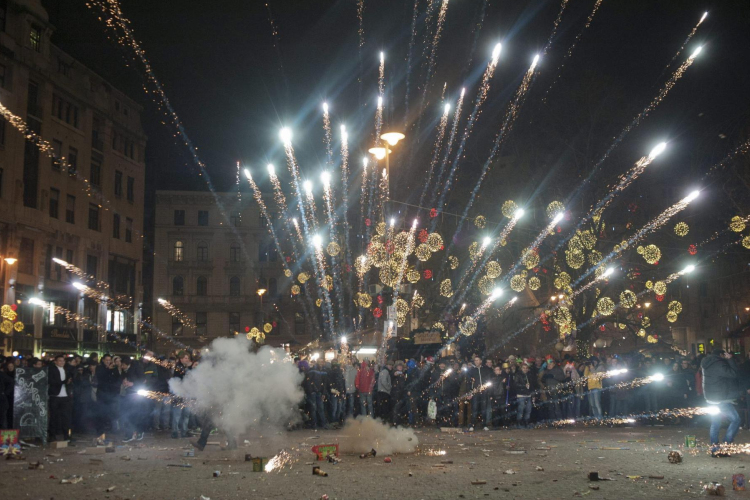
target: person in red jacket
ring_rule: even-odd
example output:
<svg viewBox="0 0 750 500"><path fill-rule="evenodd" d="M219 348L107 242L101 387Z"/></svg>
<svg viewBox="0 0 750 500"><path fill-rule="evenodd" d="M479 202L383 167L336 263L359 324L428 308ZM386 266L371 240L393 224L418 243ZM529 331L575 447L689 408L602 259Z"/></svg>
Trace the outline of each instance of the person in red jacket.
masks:
<svg viewBox="0 0 750 500"><path fill-rule="evenodd" d="M373 403L372 392L375 382L375 373L369 365L370 364L366 360L361 363L361 366L357 373L355 380L355 386L360 396L360 415L365 415L372 416L373 410Z"/></svg>

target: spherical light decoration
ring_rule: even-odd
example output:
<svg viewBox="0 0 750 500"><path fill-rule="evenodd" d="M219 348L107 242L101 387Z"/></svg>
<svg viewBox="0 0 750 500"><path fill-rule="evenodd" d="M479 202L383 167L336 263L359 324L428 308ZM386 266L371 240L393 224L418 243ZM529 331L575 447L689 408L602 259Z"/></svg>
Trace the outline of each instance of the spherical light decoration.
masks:
<svg viewBox="0 0 750 500"><path fill-rule="evenodd" d="M445 297L449 297L453 296L452 283L450 279L446 279L441 282L439 289L441 295Z"/></svg>
<svg viewBox="0 0 750 500"><path fill-rule="evenodd" d="M475 218L474 223L477 228L482 229L486 227L486 219L484 216L480 215Z"/></svg>
<svg viewBox="0 0 750 500"><path fill-rule="evenodd" d="M641 326L644 328L647 328L651 326L650 318L646 316L644 316L641 322Z"/></svg>
<svg viewBox="0 0 750 500"><path fill-rule="evenodd" d="M469 254L470 258L474 261L478 260L479 257L481 253L481 249L478 243L477 242L473 242L469 247Z"/></svg>
<svg viewBox="0 0 750 500"><path fill-rule="evenodd" d="M2 307L0 307L0 314L1 314L4 319L8 313L12 311L12 307L11 309L10 305L2 305Z"/></svg>
<svg viewBox="0 0 750 500"><path fill-rule="evenodd" d="M571 282L571 277L568 273L563 271L559 273L555 280L555 284L556 288L561 289L567 287ZM556 285L560 284L560 286Z"/></svg>
<svg viewBox="0 0 750 500"><path fill-rule="evenodd" d="M573 235L568 242L568 250L572 252L582 252L584 248L582 241L579 235Z"/></svg>
<svg viewBox="0 0 750 500"><path fill-rule="evenodd" d="M490 295L493 291L495 284L493 279L488 276L482 276L478 281L477 285L480 291L484 295Z"/></svg>
<svg viewBox="0 0 750 500"><path fill-rule="evenodd" d="M11 334L13 326L12 322L6 319L7 320L3 320L0 324L0 332L1 332L6 335Z"/></svg>
<svg viewBox="0 0 750 500"><path fill-rule="evenodd" d="M676 322L678 318L678 314L676 312L670 311L666 314L666 316L667 320L672 323Z"/></svg>
<svg viewBox="0 0 750 500"><path fill-rule="evenodd" d="M744 220L742 217L738 216L734 216L731 220L729 226L732 231L737 232L741 232L745 229L746 225Z"/></svg>
<svg viewBox="0 0 750 500"><path fill-rule="evenodd" d="M508 218L512 218L515 214L518 208L517 204L513 200L509 200L504 202L501 209L503 215Z"/></svg>
<svg viewBox="0 0 750 500"><path fill-rule="evenodd" d="M291 291L292 295L298 295L300 294L301 290L300 286L295 284L291 287Z"/></svg>
<svg viewBox="0 0 750 500"><path fill-rule="evenodd" d="M750 249L750 236L745 236L742 241L743 248Z"/></svg>
<svg viewBox="0 0 750 500"><path fill-rule="evenodd" d="M333 280L332 276L328 275L327 274L324 278L324 282L323 284L325 288L330 292L333 288Z"/></svg>
<svg viewBox="0 0 750 500"><path fill-rule="evenodd" d="M593 249L595 247L597 240L596 236L589 230L584 230L586 231L581 232L579 236L583 247L589 250Z"/></svg>
<svg viewBox="0 0 750 500"><path fill-rule="evenodd" d="M689 231L689 227L687 223L683 222L679 222L674 226L674 231L677 236L683 237L687 235Z"/></svg>
<svg viewBox="0 0 750 500"><path fill-rule="evenodd" d="M559 325L568 324L572 321L572 316L568 308L563 306L558 308L555 312L553 318L554 322Z"/></svg>
<svg viewBox="0 0 750 500"><path fill-rule="evenodd" d="M661 256L661 250L655 245L651 244L645 247L642 254L646 262L650 264L654 264L660 260Z"/></svg>
<svg viewBox="0 0 750 500"><path fill-rule="evenodd" d="M18 315L15 311L11 309L10 311L3 316L6 319L11 321L12 322L16 321Z"/></svg>
<svg viewBox="0 0 750 500"><path fill-rule="evenodd" d="M613 313L615 309L615 303L611 298L607 297L601 297L597 302L597 310L600 315L609 315Z"/></svg>
<svg viewBox="0 0 750 500"><path fill-rule="evenodd" d="M368 294L363 292L358 294L358 303L361 308L369 308L372 304L372 297Z"/></svg>
<svg viewBox="0 0 750 500"><path fill-rule="evenodd" d="M20 321L18 321L13 324L13 326L14 330L19 333L23 332L23 331L25 327L24 323Z"/></svg>
<svg viewBox="0 0 750 500"><path fill-rule="evenodd" d="M410 269L407 273L407 280L412 284L416 283L420 280L421 276L421 274L415 269Z"/></svg>
<svg viewBox="0 0 750 500"><path fill-rule="evenodd" d="M327 245L326 249L328 254L333 257L337 256L340 252L341 248L339 244L333 241Z"/></svg>
<svg viewBox="0 0 750 500"><path fill-rule="evenodd" d="M495 260L490 260L484 270L491 279L499 278L503 271L503 267L500 267L500 263Z"/></svg>
<svg viewBox="0 0 750 500"><path fill-rule="evenodd" d="M638 330L637 335L640 337L645 337L647 333L645 329L642 328Z"/></svg>
<svg viewBox="0 0 750 500"><path fill-rule="evenodd" d="M644 248L644 247L639 245L636 249L636 250L639 255L643 255L645 249Z"/></svg>
<svg viewBox="0 0 750 500"><path fill-rule="evenodd" d="M398 314L402 314L404 315L408 313L409 309L409 305L407 301L399 297L396 301L395 305L397 313Z"/></svg>
<svg viewBox="0 0 750 500"><path fill-rule="evenodd" d="M406 316L403 316L397 315L397 323L398 327L403 327L405 324L406 320Z"/></svg>
<svg viewBox="0 0 750 500"><path fill-rule="evenodd" d="M370 259L366 255L362 255L356 259L354 264L357 274L361 276L365 274L370 269L371 263ZM302 283L301 279L303 272L298 276L298 280Z"/></svg>
<svg viewBox="0 0 750 500"><path fill-rule="evenodd" d="M648 343L656 343L656 339L651 335L648 335L647 340Z"/></svg>
<svg viewBox="0 0 750 500"><path fill-rule="evenodd" d="M564 212L565 208L561 202L557 201L553 201L546 207L546 213L549 218L553 219L559 214Z"/></svg>
<svg viewBox="0 0 750 500"><path fill-rule="evenodd" d="M411 306L414 308L419 308L423 307L425 303L425 299L417 292L415 292L415 294L412 300L412 302Z"/></svg>
<svg viewBox="0 0 750 500"><path fill-rule="evenodd" d="M460 333L466 336L470 336L475 333L477 328L477 324L476 320L469 316L464 317L459 326Z"/></svg>
<svg viewBox="0 0 750 500"><path fill-rule="evenodd" d="M537 252L530 250L528 250L524 253L522 261L524 265L525 265L527 269L531 269L535 267L539 264L539 256Z"/></svg>
<svg viewBox="0 0 750 500"><path fill-rule="evenodd" d="M565 250L566 257L566 261L568 265L571 269L579 269L585 262L585 254L581 251L575 251Z"/></svg>
<svg viewBox="0 0 750 500"><path fill-rule="evenodd" d="M458 268L459 264L459 260L457 257L453 256L449 256L448 258L448 262L451 269L454 270Z"/></svg>
<svg viewBox="0 0 750 500"><path fill-rule="evenodd" d="M383 312L381 308L377 307L373 309L372 313L375 318L379 318L382 316Z"/></svg>
<svg viewBox="0 0 750 500"><path fill-rule="evenodd" d="M625 290L620 293L620 301L622 306L626 308L631 308L636 305L637 301L637 296L633 291L629 290Z"/></svg>
<svg viewBox="0 0 750 500"><path fill-rule="evenodd" d="M627 328L626 327L627 325L623 323L620 323L617 325L619 329L623 330Z"/></svg>
<svg viewBox="0 0 750 500"><path fill-rule="evenodd" d="M653 287L653 282L651 280L647 280L645 284L645 287L648 289L652 289Z"/></svg>
<svg viewBox="0 0 750 500"><path fill-rule="evenodd" d="M297 278L299 283L301 284L305 284L310 278L309 274L305 272L301 272L298 276Z"/></svg>
<svg viewBox="0 0 750 500"><path fill-rule="evenodd" d="M538 290L541 286L541 281L538 277L534 276L528 279L528 288L534 291Z"/></svg>
<svg viewBox="0 0 750 500"><path fill-rule="evenodd" d="M291 270L289 269L285 269L284 274L287 278L289 278L293 276L293 274Z"/></svg>
<svg viewBox="0 0 750 500"><path fill-rule="evenodd" d="M418 245L415 251L415 254L418 259L423 262L428 261L431 256L431 252L429 246L425 243L421 243L423 244Z"/></svg>
<svg viewBox="0 0 750 500"><path fill-rule="evenodd" d="M271 332L273 328L272 324L268 323L265 323L263 327L263 329L265 333L269 333Z"/></svg>
<svg viewBox="0 0 750 500"><path fill-rule="evenodd" d="M668 305L668 310L677 314L681 313L683 309L682 304L678 301L674 300L676 301L671 301Z"/></svg>
<svg viewBox="0 0 750 500"><path fill-rule="evenodd" d="M322 301L322 299L318 298L315 303L317 307L321 307Z"/></svg>
<svg viewBox="0 0 750 500"><path fill-rule="evenodd" d="M443 323L438 321L439 322L436 322L432 325L431 330L434 330L445 331L445 327Z"/></svg>
<svg viewBox="0 0 750 500"><path fill-rule="evenodd" d="M591 250L588 256L589 263L592 265L597 265L602 259L602 253L597 250Z"/></svg>
<svg viewBox="0 0 750 500"><path fill-rule="evenodd" d="M526 282L525 278L521 275L516 275L511 278L510 282L510 286L514 291L519 292L523 291L526 286Z"/></svg>
<svg viewBox="0 0 750 500"><path fill-rule="evenodd" d="M253 327L250 331L249 334L251 337L249 338L257 338L260 334L261 333L259 329L257 327Z"/></svg>
<svg viewBox="0 0 750 500"><path fill-rule="evenodd" d="M371 262L375 267L381 267L386 261L388 257L386 250L383 244L379 242L375 242L369 247L368 251L368 255Z"/></svg>
<svg viewBox="0 0 750 500"><path fill-rule="evenodd" d="M382 283L386 286L392 287L400 282L400 263L391 262L380 267L379 276Z"/></svg>
<svg viewBox="0 0 750 500"><path fill-rule="evenodd" d="M428 246L431 252L436 252L440 250L443 245L443 239L440 234L436 233L431 233L428 238L427 242L427 246Z"/></svg>
<svg viewBox="0 0 750 500"><path fill-rule="evenodd" d="M386 226L385 222L379 222L376 226L376 231L377 235L382 236L384 235L386 230Z"/></svg>
<svg viewBox="0 0 750 500"><path fill-rule="evenodd" d="M665 295L667 291L667 284L662 281L658 281L654 283L653 287L653 291L658 295Z"/></svg>
<svg viewBox="0 0 750 500"><path fill-rule="evenodd" d="M406 232L402 231L396 235L393 242L394 244L395 251L399 252L403 254L408 255L414 250L414 239L410 238L410 234Z"/></svg>

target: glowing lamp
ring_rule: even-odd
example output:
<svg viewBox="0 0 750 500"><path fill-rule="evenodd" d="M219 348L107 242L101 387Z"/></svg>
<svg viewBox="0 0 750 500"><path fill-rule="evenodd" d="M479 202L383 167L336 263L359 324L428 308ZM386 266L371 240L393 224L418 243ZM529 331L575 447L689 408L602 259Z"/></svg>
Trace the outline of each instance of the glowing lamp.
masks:
<svg viewBox="0 0 750 500"><path fill-rule="evenodd" d="M397 132L389 132L381 135L381 139L385 140L389 145L394 146L401 140L405 138L404 134Z"/></svg>
<svg viewBox="0 0 750 500"><path fill-rule="evenodd" d="M18 259L10 257L6 257L4 260L8 265L12 265L16 263Z"/></svg>
<svg viewBox="0 0 750 500"><path fill-rule="evenodd" d="M376 147L368 149L368 152L373 155L376 159L381 160L385 158L386 154L391 152L390 150L386 150L386 148Z"/></svg>

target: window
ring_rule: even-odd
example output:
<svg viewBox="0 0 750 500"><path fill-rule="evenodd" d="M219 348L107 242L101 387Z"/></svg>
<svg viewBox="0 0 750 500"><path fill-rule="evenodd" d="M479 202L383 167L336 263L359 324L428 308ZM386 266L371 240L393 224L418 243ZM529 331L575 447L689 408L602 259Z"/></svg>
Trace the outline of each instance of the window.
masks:
<svg viewBox="0 0 750 500"><path fill-rule="evenodd" d="M239 296L240 294L240 278L236 276L234 276L230 278L229 285L229 295L232 296Z"/></svg>
<svg viewBox="0 0 750 500"><path fill-rule="evenodd" d="M207 333L207 312L196 312L196 322L195 320L196 328L196 335L201 336L205 336Z"/></svg>
<svg viewBox="0 0 750 500"><path fill-rule="evenodd" d="M132 242L133 223L133 219L129 218L126 218L125 238L125 242L129 242L128 243Z"/></svg>
<svg viewBox="0 0 750 500"><path fill-rule="evenodd" d="M92 158L91 163L89 180L90 184L97 187L101 187L101 160L97 158Z"/></svg>
<svg viewBox="0 0 750 500"><path fill-rule="evenodd" d="M230 222L231 226L236 227L240 227L241 223L241 216L240 212L234 212L230 213Z"/></svg>
<svg viewBox="0 0 750 500"><path fill-rule="evenodd" d="M127 199L130 203L134 201L134 186L135 180L134 178L129 176L127 179L127 189L126 193Z"/></svg>
<svg viewBox="0 0 750 500"><path fill-rule="evenodd" d="M114 188L114 192L115 196L120 197L121 197L122 193L122 179L123 175L121 171L117 170L115 171Z"/></svg>
<svg viewBox="0 0 750 500"><path fill-rule="evenodd" d="M99 151L103 151L104 128L104 124L101 118L95 116L93 120L92 131L92 148L93 148Z"/></svg>
<svg viewBox="0 0 750 500"><path fill-rule="evenodd" d="M185 224L185 210L175 210L174 213L174 225L178 225L181 226Z"/></svg>
<svg viewBox="0 0 750 500"><path fill-rule="evenodd" d="M18 265L18 272L26 274L34 274L34 240L29 238L22 238L20 243Z"/></svg>
<svg viewBox="0 0 750 500"><path fill-rule="evenodd" d="M182 335L183 331L183 325L179 319L173 315L172 320L172 333L175 337L176 336Z"/></svg>
<svg viewBox="0 0 750 500"><path fill-rule="evenodd" d="M86 273L90 276L96 279L98 272L97 273L98 265L98 257L91 255L87 255L86 266Z"/></svg>
<svg viewBox="0 0 750 500"><path fill-rule="evenodd" d="M207 278L204 276L199 276L197 279L197 295L200 296L206 296L207 294Z"/></svg>
<svg viewBox="0 0 750 500"><path fill-rule="evenodd" d="M75 224L75 196L71 195L67 195L66 202L66 222L68 223Z"/></svg>
<svg viewBox="0 0 750 500"><path fill-rule="evenodd" d="M99 231L99 223L100 209L98 205L91 203L90 202L89 207L88 227L90 230Z"/></svg>
<svg viewBox="0 0 750 500"><path fill-rule="evenodd" d="M240 313L236 312L229 312L229 336L233 335L240 330Z"/></svg>
<svg viewBox="0 0 750 500"><path fill-rule="evenodd" d="M120 333L124 333L126 329L126 320L124 311L119 311L107 310L107 331L111 332Z"/></svg>
<svg viewBox="0 0 750 500"><path fill-rule="evenodd" d="M276 297L278 296L278 292L277 279L275 278L270 278L268 282L268 291L269 297Z"/></svg>
<svg viewBox="0 0 750 500"><path fill-rule="evenodd" d="M56 219L59 218L59 210L60 190L53 188L50 189L49 212L49 216Z"/></svg>
<svg viewBox="0 0 750 500"><path fill-rule="evenodd" d="M62 142L56 139L53 139L52 142L53 155L52 162L52 168L56 170L61 170L63 154L63 146Z"/></svg>
<svg viewBox="0 0 750 500"><path fill-rule="evenodd" d="M79 109L76 105L56 94L53 94L53 100L52 115L58 119L79 129Z"/></svg>
<svg viewBox="0 0 750 500"><path fill-rule="evenodd" d="M233 262L239 262L240 260L240 245L237 243L232 243L230 247L230 261Z"/></svg>
<svg viewBox="0 0 750 500"><path fill-rule="evenodd" d="M121 218L119 214L115 213L114 215L113 213L113 232L112 237L118 239L120 238L120 226Z"/></svg>
<svg viewBox="0 0 750 500"><path fill-rule="evenodd" d="M67 159L68 167L68 172L70 176L75 176L77 172L77 163L78 149L71 147L69 147L69 154Z"/></svg>
<svg viewBox="0 0 750 500"><path fill-rule="evenodd" d="M207 243L203 242L202 242L198 244L197 249L197 253L196 257L198 261L203 262L208 261L208 247Z"/></svg>
<svg viewBox="0 0 750 500"><path fill-rule="evenodd" d="M184 249L183 242L181 241L176 241L174 247L174 261L177 262L182 262L184 259Z"/></svg>
<svg viewBox="0 0 750 500"><path fill-rule="evenodd" d="M32 25L30 32L30 45L33 50L37 52L41 52L42 36L42 28L37 25Z"/></svg>
<svg viewBox="0 0 750 500"><path fill-rule="evenodd" d="M201 226L208 226L209 212L203 210L199 210L198 213L198 225Z"/></svg>
<svg viewBox="0 0 750 500"><path fill-rule="evenodd" d="M42 114L39 104L39 87L36 82L30 81L28 85L27 110L27 114L32 115L40 119Z"/></svg>
<svg viewBox="0 0 750 500"><path fill-rule="evenodd" d="M184 292L184 281L182 276L175 276L172 281L172 295L177 296L183 296Z"/></svg>

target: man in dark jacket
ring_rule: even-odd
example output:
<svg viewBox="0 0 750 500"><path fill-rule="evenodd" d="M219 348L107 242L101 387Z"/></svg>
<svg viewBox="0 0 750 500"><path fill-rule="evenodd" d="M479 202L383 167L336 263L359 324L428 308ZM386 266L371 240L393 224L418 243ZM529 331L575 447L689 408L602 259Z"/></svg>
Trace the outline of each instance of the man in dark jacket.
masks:
<svg viewBox="0 0 750 500"><path fill-rule="evenodd" d="M329 383L329 397L331 412L332 423L336 424L343 423L343 418L345 405L346 385L343 371L339 363L334 361L331 365L328 375Z"/></svg>
<svg viewBox="0 0 750 500"><path fill-rule="evenodd" d="M106 354L101 357L101 362L96 370L97 388L97 404L98 408L97 412L98 416L96 433L101 434L112 428L112 421L116 416L116 405L118 400L120 387L120 376L118 371L113 364L112 355Z"/></svg>
<svg viewBox="0 0 750 500"><path fill-rule="evenodd" d="M325 369L323 359L318 359L317 364L311 366L306 373L306 391L313 429L317 429L319 427L328 428L328 424L326 418L325 403L327 399L328 389L328 375Z"/></svg>
<svg viewBox="0 0 750 500"><path fill-rule="evenodd" d="M559 399L560 396L559 387L565 380L565 376L561 367L556 363L554 359L548 359L546 363L546 367L541 376L542 383L547 391L548 416L548 420L558 420L562 419L562 414Z"/></svg>
<svg viewBox="0 0 750 500"><path fill-rule="evenodd" d="M719 448L719 437L722 415L728 417L729 423L724 439L724 443L732 443L740 425L740 418L733 403L739 396L739 370L731 354L726 352L722 349L715 349L711 355L705 357L701 363L701 368L703 376L703 391L705 399L709 404L718 406L718 412L712 414L712 419L710 429L710 439L712 456L726 456L726 454L716 452Z"/></svg>
<svg viewBox="0 0 750 500"><path fill-rule="evenodd" d="M66 365L64 355L59 354L54 357L54 363L48 367L48 384L49 404L50 422L49 429L52 440L60 441L68 439L71 426L73 396L72 391L72 387L73 375Z"/></svg>
<svg viewBox="0 0 750 500"><path fill-rule="evenodd" d="M406 376L404 372L405 367L403 361L397 361L394 365L394 370L391 377L391 398L393 408L391 416L391 423L395 425L400 422L406 411L405 389L406 383Z"/></svg>
<svg viewBox="0 0 750 500"><path fill-rule="evenodd" d="M190 419L190 410L187 405L173 404L171 410L171 422L172 438L188 437L188 423ZM177 355L177 363L175 364L173 377L182 380L192 368L193 362L190 353L184 350L180 350Z"/></svg>
<svg viewBox="0 0 750 500"><path fill-rule="evenodd" d="M517 397L517 409L516 420L519 427L529 427L531 410L533 405L532 396L538 389L537 381L537 377L530 373L530 369L528 364L524 363L519 371L513 374L511 385L516 393Z"/></svg>
<svg viewBox="0 0 750 500"><path fill-rule="evenodd" d="M477 420L477 416L482 415L485 424L484 431L489 430L492 412L492 408L488 389L491 387L494 374L491 367L482 364L482 360L478 355L474 359L474 366L468 371L469 383L469 391L476 391L471 398L472 416L471 426L468 431L473 432Z"/></svg>

